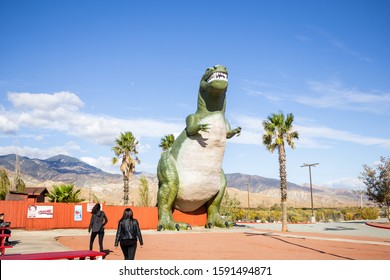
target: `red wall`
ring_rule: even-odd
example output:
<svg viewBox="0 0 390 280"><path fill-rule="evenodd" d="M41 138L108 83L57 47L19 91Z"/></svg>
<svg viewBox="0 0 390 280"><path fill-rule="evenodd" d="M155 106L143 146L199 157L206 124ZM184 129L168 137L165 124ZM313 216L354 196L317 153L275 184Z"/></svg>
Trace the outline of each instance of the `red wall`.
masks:
<svg viewBox="0 0 390 280"><path fill-rule="evenodd" d="M0 213L5 213L5 221L11 222L11 228L19 228L29 230L42 230L76 228L87 229L90 221L91 213L87 211L87 203L35 203L35 205L48 205L53 206L53 218L27 218L28 205L32 202L24 201L0 201ZM156 229L158 222L158 211L157 207L131 207L134 214L134 218L139 221L141 229ZM204 226L206 222L206 210L203 208L191 213L185 213L175 210L173 216L175 220L188 223L192 226ZM119 220L122 216L124 209L129 206L112 206L103 204L102 210L105 212L108 218L106 229L116 229ZM74 213L75 205L82 205L82 221L74 221Z"/></svg>

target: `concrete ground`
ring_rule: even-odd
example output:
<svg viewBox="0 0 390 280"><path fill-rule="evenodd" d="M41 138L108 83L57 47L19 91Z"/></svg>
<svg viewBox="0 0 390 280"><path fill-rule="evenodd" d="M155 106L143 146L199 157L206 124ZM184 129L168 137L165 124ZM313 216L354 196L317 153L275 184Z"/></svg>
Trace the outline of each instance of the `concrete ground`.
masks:
<svg viewBox="0 0 390 280"><path fill-rule="evenodd" d="M229 260L343 260L390 260L390 224L382 221L376 221L369 226L363 221L356 222L299 224L289 224L289 231L285 233L281 232L281 224L244 224L228 229L213 229L197 228L187 231L170 231L142 230L144 246L137 249L136 259L141 260ZM88 249L89 237L87 230L71 229L60 229L45 231L27 231L14 229L10 240L16 243L14 247L6 250L6 254L18 254L38 252L74 250L81 250ZM106 230L104 241L104 247L107 254L105 260L119 260L123 258L120 248L114 248L115 230ZM98 250L97 238L93 249Z"/></svg>

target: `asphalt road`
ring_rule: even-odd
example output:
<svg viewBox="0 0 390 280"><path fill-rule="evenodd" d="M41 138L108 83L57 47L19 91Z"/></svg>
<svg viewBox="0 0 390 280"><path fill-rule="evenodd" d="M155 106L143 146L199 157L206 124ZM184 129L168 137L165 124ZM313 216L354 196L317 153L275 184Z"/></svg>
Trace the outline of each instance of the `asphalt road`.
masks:
<svg viewBox="0 0 390 280"><path fill-rule="evenodd" d="M370 226L366 225L366 221L350 221L346 222L323 223L303 224L288 224L288 232L303 232L316 233L337 235L354 236L368 237L375 238L390 238L390 229L384 229ZM246 226L251 227L258 229L263 229L279 231L281 230L281 224L275 224L271 223L265 224L258 224L254 223L252 224L242 224ZM381 219L375 221L376 223L388 221L387 220Z"/></svg>

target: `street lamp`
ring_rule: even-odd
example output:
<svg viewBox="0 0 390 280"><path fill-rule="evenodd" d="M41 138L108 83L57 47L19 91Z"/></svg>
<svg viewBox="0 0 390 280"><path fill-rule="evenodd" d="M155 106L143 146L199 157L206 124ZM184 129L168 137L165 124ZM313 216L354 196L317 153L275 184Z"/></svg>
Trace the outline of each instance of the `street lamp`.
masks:
<svg viewBox="0 0 390 280"><path fill-rule="evenodd" d="M311 198L311 205L312 213L311 222L314 223L315 223L314 209L313 206L313 199L312 184L311 171L311 167L314 167L320 163L316 163L308 164L304 163L301 167L309 167L310 186Z"/></svg>

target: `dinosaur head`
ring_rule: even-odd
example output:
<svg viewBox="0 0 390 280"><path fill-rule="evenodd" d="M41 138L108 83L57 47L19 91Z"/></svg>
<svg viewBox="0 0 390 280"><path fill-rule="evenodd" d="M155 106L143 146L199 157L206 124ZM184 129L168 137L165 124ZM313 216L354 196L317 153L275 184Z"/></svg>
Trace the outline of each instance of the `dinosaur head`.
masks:
<svg viewBox="0 0 390 280"><path fill-rule="evenodd" d="M221 111L225 109L225 98L226 92L228 85L228 72L226 67L221 65L215 65L215 66L207 68L205 72L200 81L199 100L198 105L207 110L208 111Z"/></svg>
<svg viewBox="0 0 390 280"><path fill-rule="evenodd" d="M222 93L226 92L226 91L228 84L228 72L226 67L221 65L215 65L215 66L207 68L203 76L202 77L200 85L202 91L203 90L210 92L208 93L213 93L213 92L217 93L222 92Z"/></svg>

